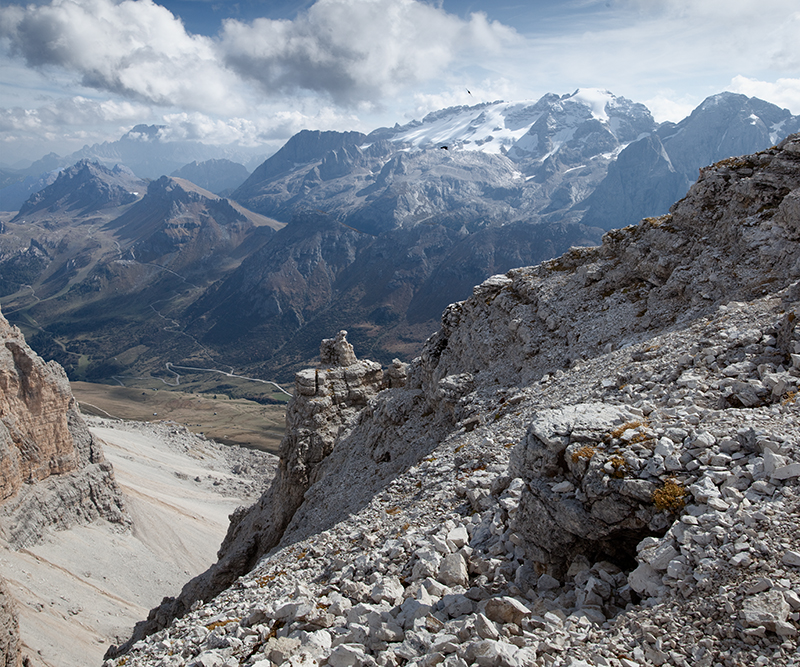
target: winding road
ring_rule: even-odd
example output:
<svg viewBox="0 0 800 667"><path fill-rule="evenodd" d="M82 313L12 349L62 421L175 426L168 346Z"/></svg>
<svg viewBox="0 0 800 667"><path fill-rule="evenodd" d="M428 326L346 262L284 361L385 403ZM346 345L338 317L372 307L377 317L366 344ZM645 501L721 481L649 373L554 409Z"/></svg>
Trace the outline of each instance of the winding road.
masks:
<svg viewBox="0 0 800 667"><path fill-rule="evenodd" d="M239 375L232 372L228 372L218 369L182 366L173 364L167 361L165 365L168 371L176 375L176 386L180 384L180 374L173 370L175 368L185 370L213 373L218 373L228 377L241 379L256 382L272 385L278 390L290 397L293 395L274 382L266 380Z"/></svg>

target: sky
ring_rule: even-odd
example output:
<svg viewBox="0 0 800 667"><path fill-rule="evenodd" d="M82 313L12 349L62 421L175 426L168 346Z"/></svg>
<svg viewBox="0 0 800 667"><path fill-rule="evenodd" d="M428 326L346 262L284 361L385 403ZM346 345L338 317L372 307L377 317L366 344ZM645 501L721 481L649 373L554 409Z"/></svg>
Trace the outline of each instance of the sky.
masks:
<svg viewBox="0 0 800 667"><path fill-rule="evenodd" d="M761 98L800 114L800 10L795 0L236 0L22 0L0 0L0 164L12 165L53 152L63 156L88 144L116 139L138 123L163 125L162 138L248 146L271 153L300 129L370 130L416 119L443 107L501 100L534 100L549 92L563 94L587 87L600 88L648 105L657 121L682 119L707 96L726 90Z"/></svg>

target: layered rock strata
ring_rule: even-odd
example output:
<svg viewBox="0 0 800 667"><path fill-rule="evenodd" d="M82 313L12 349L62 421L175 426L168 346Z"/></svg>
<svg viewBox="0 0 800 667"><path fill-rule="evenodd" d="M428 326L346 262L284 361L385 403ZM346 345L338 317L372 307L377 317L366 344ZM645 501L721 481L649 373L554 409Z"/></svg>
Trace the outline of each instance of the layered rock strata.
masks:
<svg viewBox="0 0 800 667"><path fill-rule="evenodd" d="M800 540L794 526L800 506L800 333L795 325L800 314L800 137L793 136L774 149L709 167L670 215L607 234L599 248L575 250L556 260L489 279L444 313L442 327L408 369L404 386L376 393L336 436L329 454L318 463L278 544L246 576L108 665L396 665L597 667L795 665L800 607ZM316 395L318 371L301 383Z"/></svg>
<svg viewBox="0 0 800 667"><path fill-rule="evenodd" d="M77 522L88 522L101 517L114 523L127 524L122 499L110 465L104 459L99 443L93 439L79 413L65 373L56 362L46 363L28 347L21 332L0 316L0 508L0 527L4 538L16 547L24 547L38 541L48 528L65 528Z"/></svg>

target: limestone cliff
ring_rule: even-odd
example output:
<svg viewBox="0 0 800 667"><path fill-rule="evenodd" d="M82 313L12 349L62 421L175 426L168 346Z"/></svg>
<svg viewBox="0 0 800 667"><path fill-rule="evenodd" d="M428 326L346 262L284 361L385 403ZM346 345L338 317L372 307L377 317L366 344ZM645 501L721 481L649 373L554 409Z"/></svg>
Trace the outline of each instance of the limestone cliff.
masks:
<svg viewBox="0 0 800 667"><path fill-rule="evenodd" d="M46 363L28 347L20 330L9 325L0 313L0 529L4 538L17 548L36 542L48 527L65 528L74 523L90 521L100 517L118 523L126 523L120 492L116 485L110 464L105 461L99 444L89 432L79 413L65 373L56 362Z"/></svg>

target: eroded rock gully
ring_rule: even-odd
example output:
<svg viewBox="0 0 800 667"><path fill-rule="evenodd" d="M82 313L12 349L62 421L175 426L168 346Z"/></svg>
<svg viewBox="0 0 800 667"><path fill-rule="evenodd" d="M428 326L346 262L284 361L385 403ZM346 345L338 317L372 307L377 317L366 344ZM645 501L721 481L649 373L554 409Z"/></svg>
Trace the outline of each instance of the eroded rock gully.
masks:
<svg viewBox="0 0 800 667"><path fill-rule="evenodd" d="M800 374L800 251L797 228L800 223L800 138L793 136L774 149L709 167L670 215L607 234L601 247L574 250L559 259L488 279L467 300L446 309L441 330L407 369L404 386L370 393L342 419L333 399L314 411L334 378L344 387L348 366L300 373L293 410L304 415L287 430L287 446L314 461L312 467L292 464L292 452L282 451L283 480L300 480L299 504L286 521L278 542L251 569L212 599L197 600L186 614L106 665L244 666L297 665L478 665L584 667L795 665L800 614L800 539L795 528L800 502L800 406L795 398ZM234 540L251 540L257 529L244 530L253 508L233 519Z"/></svg>

